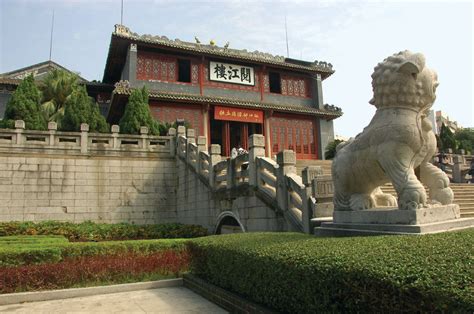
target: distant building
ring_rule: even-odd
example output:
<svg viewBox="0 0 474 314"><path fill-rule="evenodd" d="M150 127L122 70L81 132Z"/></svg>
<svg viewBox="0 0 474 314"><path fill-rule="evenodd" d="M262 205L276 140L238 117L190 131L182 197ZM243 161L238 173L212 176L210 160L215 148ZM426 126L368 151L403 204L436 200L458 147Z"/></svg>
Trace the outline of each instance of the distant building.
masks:
<svg viewBox="0 0 474 314"><path fill-rule="evenodd" d="M32 73L36 81L40 81L44 79L51 70L58 69L77 74L52 61L46 61L19 69L1 74L0 75L0 119L3 119L4 114L7 102L10 98L12 93L15 91L21 80L28 76ZM87 82L87 80L79 76L79 80L82 82Z"/></svg>
<svg viewBox="0 0 474 314"><path fill-rule="evenodd" d="M447 127L454 133L459 129L462 129L462 126L457 123L459 122L450 119L449 116L441 111L436 111L436 120L437 134L439 134L443 123Z"/></svg>
<svg viewBox="0 0 474 314"><path fill-rule="evenodd" d="M349 138L345 136L339 135L336 134L334 138L334 140L347 141L349 140Z"/></svg>
<svg viewBox="0 0 474 314"><path fill-rule="evenodd" d="M110 96L110 108L107 115L108 122L114 124L120 121L132 90L146 85L150 94L149 106L154 117L161 122L173 123L178 119L185 119L196 131L196 136L206 136L209 144L221 144L223 155L229 156L232 148L237 146L248 147L247 137L255 132L266 136L267 157L285 149L290 149L296 152L298 159L323 159L325 146L334 139L333 120L343 114L340 108L323 104L322 81L334 73L331 64L317 61L311 62L270 55L266 53L232 49L227 45L218 48L215 43L205 44L170 40L164 36L138 35L122 25L116 25L112 35L103 80L104 86L116 85Z"/></svg>
<svg viewBox="0 0 474 314"><path fill-rule="evenodd" d="M12 94L16 89L22 79L31 74L33 74L36 82L41 82L46 77L48 73L56 69L72 73L78 76L78 80L80 84L85 84L89 95L96 99L103 114L105 115L107 110L108 110L109 100L104 98L102 93L110 94L113 89L113 85L109 86L100 83L90 82L79 75L79 73L72 71L62 66L55 62L50 60L32 65L19 69L1 74L0 75L0 119L3 119L6 105Z"/></svg>

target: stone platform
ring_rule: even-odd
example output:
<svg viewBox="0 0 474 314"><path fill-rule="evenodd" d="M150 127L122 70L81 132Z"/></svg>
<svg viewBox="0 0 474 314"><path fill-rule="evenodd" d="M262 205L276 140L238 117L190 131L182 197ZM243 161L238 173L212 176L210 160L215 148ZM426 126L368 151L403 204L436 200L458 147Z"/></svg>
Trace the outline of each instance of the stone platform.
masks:
<svg viewBox="0 0 474 314"><path fill-rule="evenodd" d="M368 210L354 211L334 211L333 222L324 222L318 227L314 228L315 235L324 236L343 236L366 235L403 234L424 234L458 230L467 228L474 227L474 218L460 218L460 213L459 206L455 204L448 205L437 205L426 208L414 210L400 210L396 208L380 208Z"/></svg>

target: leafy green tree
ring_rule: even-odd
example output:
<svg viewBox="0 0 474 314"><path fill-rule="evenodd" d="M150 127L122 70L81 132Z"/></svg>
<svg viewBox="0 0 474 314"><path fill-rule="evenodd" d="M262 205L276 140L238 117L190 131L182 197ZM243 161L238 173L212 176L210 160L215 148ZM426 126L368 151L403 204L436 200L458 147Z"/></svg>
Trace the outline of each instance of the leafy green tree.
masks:
<svg viewBox="0 0 474 314"><path fill-rule="evenodd" d="M451 130L443 123L440 130L440 134L439 136L442 150L446 150L450 148L451 149L456 150L458 146L458 144Z"/></svg>
<svg viewBox="0 0 474 314"><path fill-rule="evenodd" d="M60 127L60 122L64 114L66 101L78 84L78 75L62 70L56 69L48 73L48 74L40 85L40 89L43 95L41 108L45 116L48 121L56 121Z"/></svg>
<svg viewBox="0 0 474 314"><path fill-rule="evenodd" d="M89 124L89 132L96 132L105 133L109 131L109 127L104 118L100 113L98 105L88 95L85 86L76 86L69 97L66 97L64 115L61 121L61 125L60 129L66 131L80 131L80 127L81 123L85 123Z"/></svg>
<svg viewBox="0 0 474 314"><path fill-rule="evenodd" d="M10 127L14 126L14 120L23 120L25 123L25 128L32 130L47 130L47 122L41 112L40 107L41 93L38 89L35 83L32 75L29 75L20 83L7 104L4 117L4 122L2 122L2 127Z"/></svg>
<svg viewBox="0 0 474 314"><path fill-rule="evenodd" d="M459 145L458 149L463 149L466 151L472 152L474 148L474 128L462 128L464 129L457 130L455 134L454 135L455 139L458 141Z"/></svg>
<svg viewBox="0 0 474 314"><path fill-rule="evenodd" d="M159 135L159 124L152 116L149 108L148 99L149 99L148 94L146 87L141 88L143 89L137 89L133 90L129 98L129 100L125 108L125 111L123 116L119 123L121 133L130 134L139 134L140 126L147 126L149 129L149 133L155 135Z"/></svg>
<svg viewBox="0 0 474 314"><path fill-rule="evenodd" d="M326 160L330 160L334 158L336 154L336 149L339 144L345 141L337 139L328 144L326 147L325 152L325 158Z"/></svg>

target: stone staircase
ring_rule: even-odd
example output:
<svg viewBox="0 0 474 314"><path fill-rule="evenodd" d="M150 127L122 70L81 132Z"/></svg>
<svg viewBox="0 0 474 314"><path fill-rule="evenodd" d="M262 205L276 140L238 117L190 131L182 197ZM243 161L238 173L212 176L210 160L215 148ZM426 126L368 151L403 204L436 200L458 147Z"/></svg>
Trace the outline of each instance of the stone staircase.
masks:
<svg viewBox="0 0 474 314"><path fill-rule="evenodd" d="M461 217L464 218L474 217L474 184L469 184L451 183L450 186L454 193L454 203L459 204L461 213ZM396 196L396 192L391 184L387 184L382 187L383 193L389 193Z"/></svg>

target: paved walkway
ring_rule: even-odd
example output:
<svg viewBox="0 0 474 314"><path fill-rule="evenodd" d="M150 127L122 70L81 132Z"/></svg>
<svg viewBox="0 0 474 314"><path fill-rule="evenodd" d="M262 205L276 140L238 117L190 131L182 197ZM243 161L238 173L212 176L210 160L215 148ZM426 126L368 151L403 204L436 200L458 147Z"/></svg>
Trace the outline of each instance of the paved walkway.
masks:
<svg viewBox="0 0 474 314"><path fill-rule="evenodd" d="M164 288L134 291L67 299L16 304L0 306L0 312L33 313L70 313L74 312L91 313L207 313L227 313L226 311L184 287L171 287L169 288Z"/></svg>

